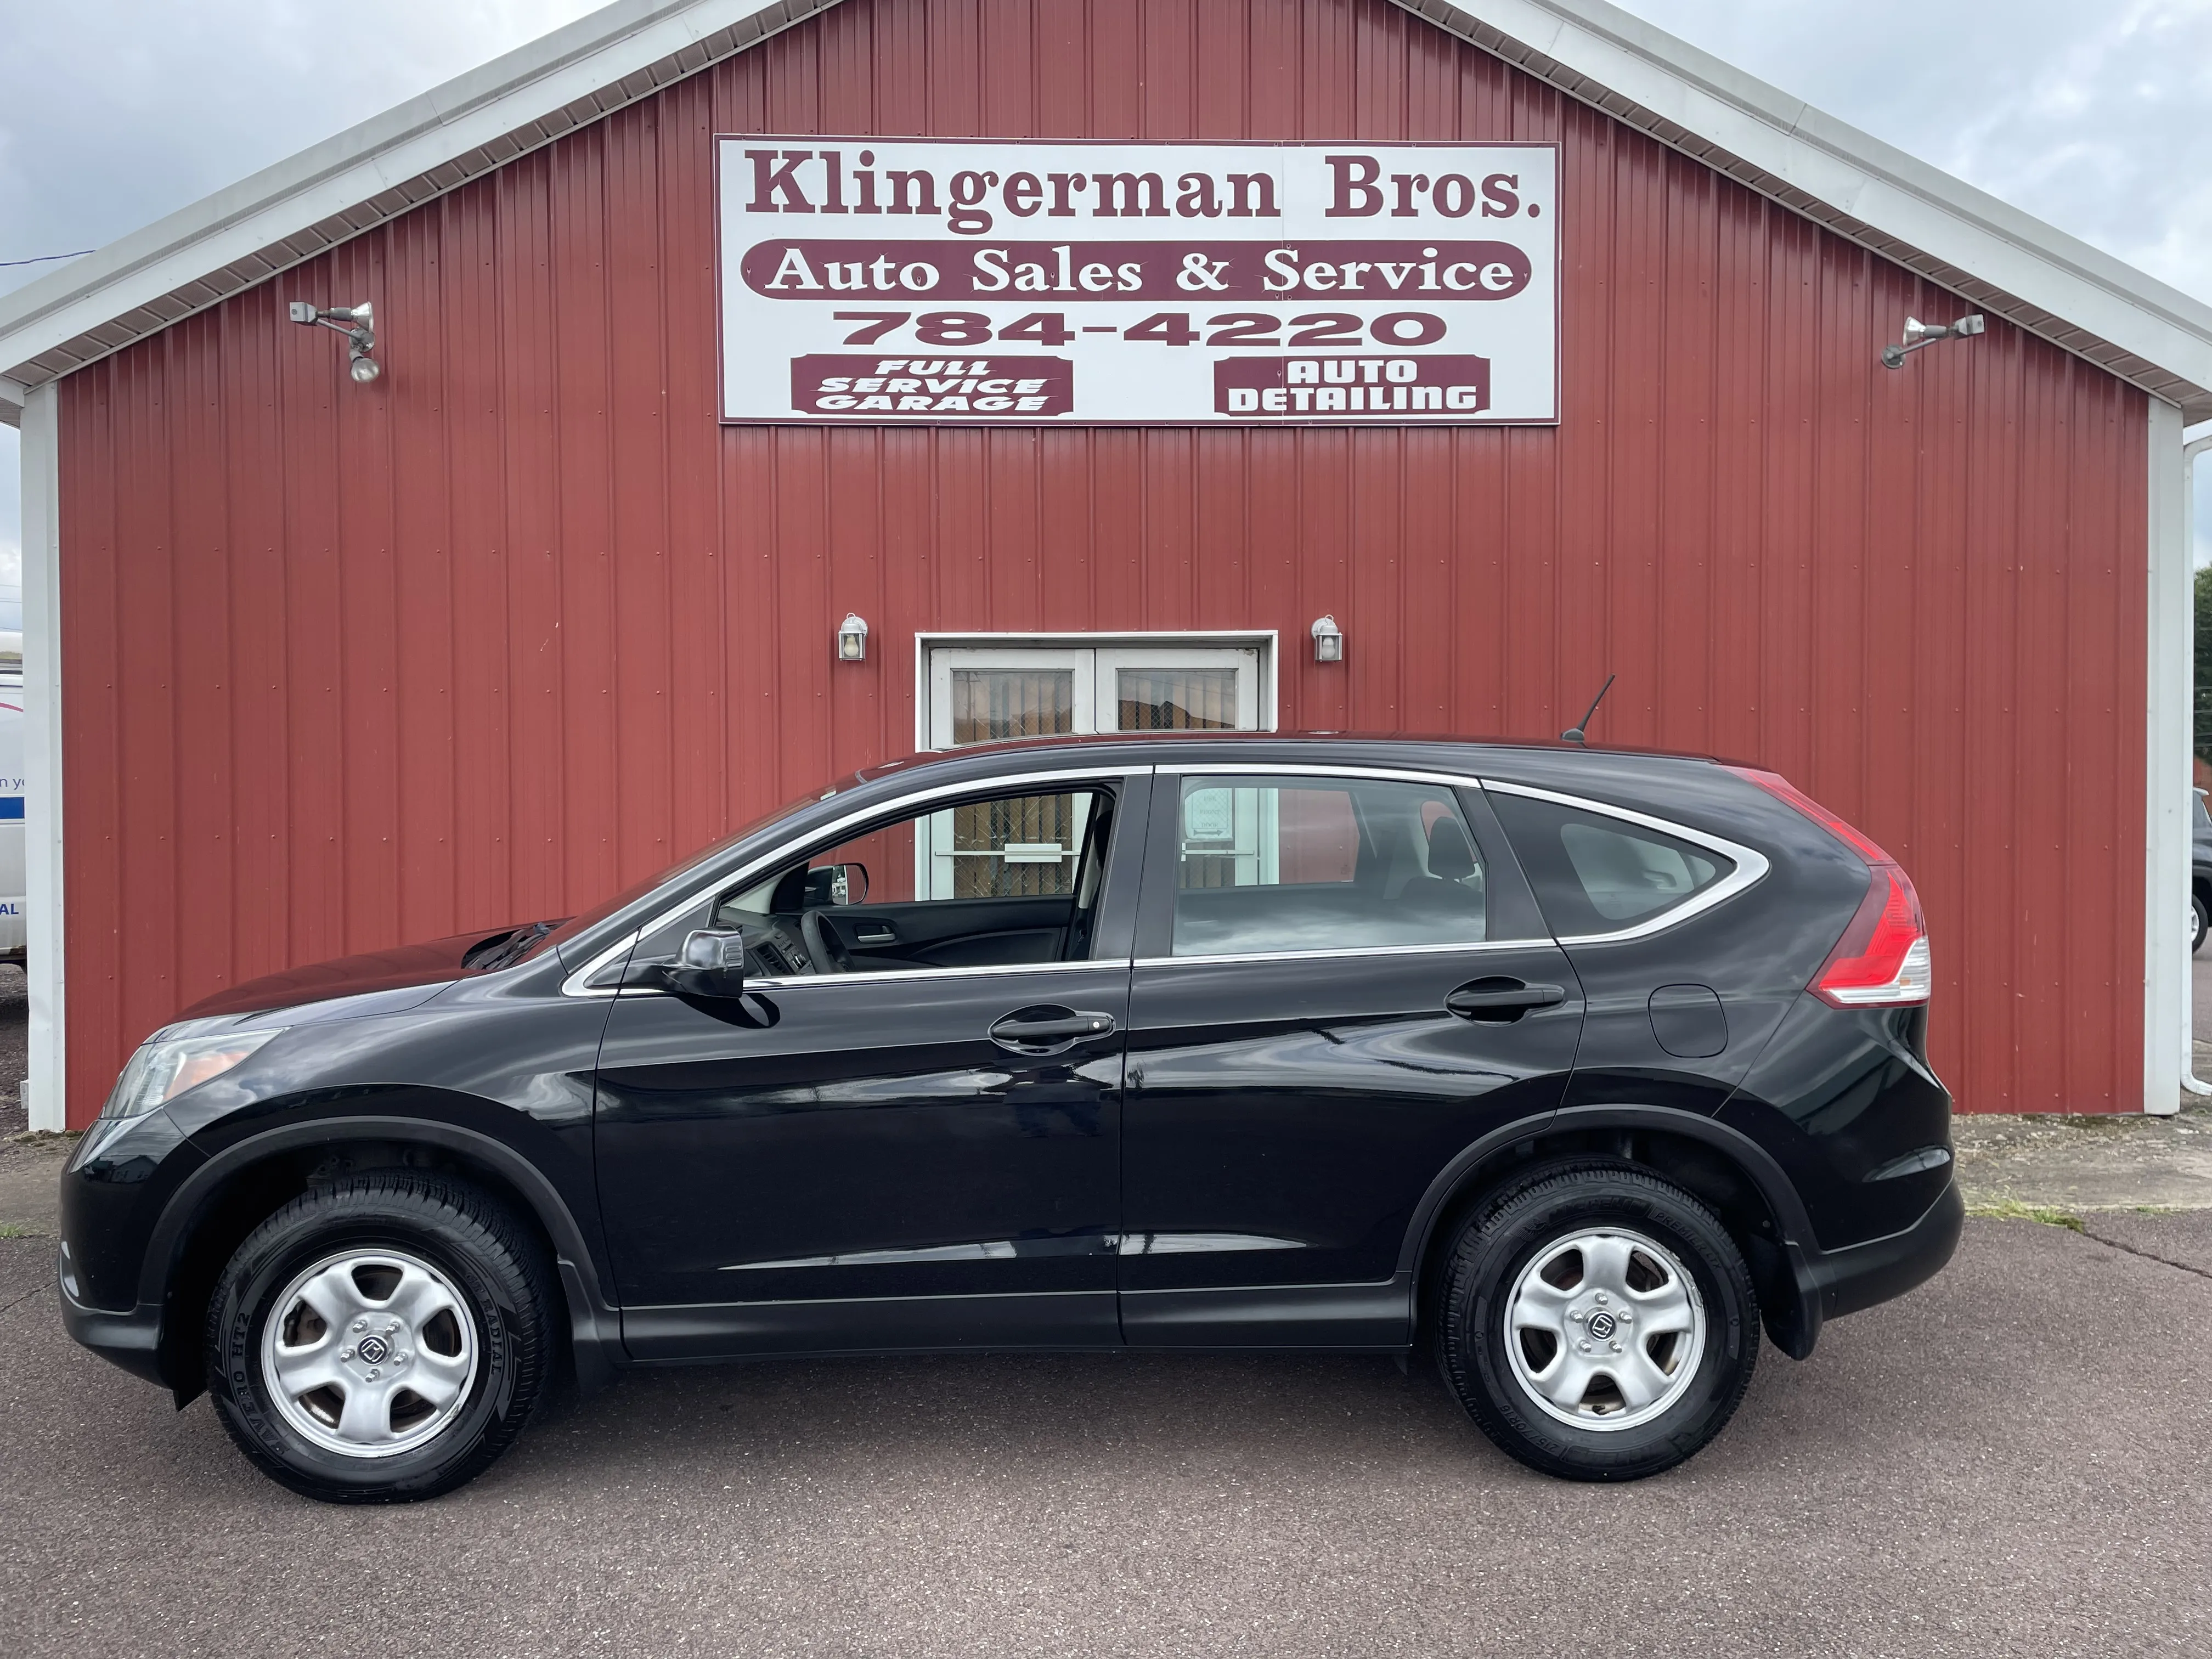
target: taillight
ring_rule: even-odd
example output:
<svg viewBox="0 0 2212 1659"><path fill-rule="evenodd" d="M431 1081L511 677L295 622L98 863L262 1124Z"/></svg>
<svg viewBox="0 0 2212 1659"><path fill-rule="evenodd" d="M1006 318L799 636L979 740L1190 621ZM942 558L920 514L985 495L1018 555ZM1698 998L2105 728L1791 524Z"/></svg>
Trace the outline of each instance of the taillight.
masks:
<svg viewBox="0 0 2212 1659"><path fill-rule="evenodd" d="M1871 840L1774 773L1746 768L1729 768L1731 771L1772 793L1851 847L1869 866L1869 886L1853 917L1808 988L1832 1005L1842 1007L1911 1006L1929 1001L1932 988L1932 969L1924 920L1915 890L1903 869Z"/></svg>
<svg viewBox="0 0 2212 1659"><path fill-rule="evenodd" d="M1881 1006L1909 1005L1928 1001L1933 984L1930 956L1921 908L1909 879L1897 865L1885 863L1872 866L1870 885L1854 917L1808 988L1825 1000L1839 1006Z"/></svg>

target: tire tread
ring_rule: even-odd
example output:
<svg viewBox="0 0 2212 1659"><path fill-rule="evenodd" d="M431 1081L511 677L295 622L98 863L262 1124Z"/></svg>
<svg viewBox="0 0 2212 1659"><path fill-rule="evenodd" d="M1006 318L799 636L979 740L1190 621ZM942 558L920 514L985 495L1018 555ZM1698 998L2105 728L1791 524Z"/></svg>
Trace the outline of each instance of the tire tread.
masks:
<svg viewBox="0 0 2212 1659"><path fill-rule="evenodd" d="M248 1459L270 1478L306 1496L336 1504L403 1502L433 1497L464 1484L494 1462L518 1437L547 1387L557 1347L550 1316L556 1304L550 1266L538 1237L496 1199L465 1182L436 1174L376 1170L311 1188L283 1204L247 1236L222 1271L208 1303L205 1334L208 1394L226 1431ZM512 1352L512 1369L502 1379L505 1404L489 1416L465 1452L434 1468L397 1480L331 1479L286 1459L252 1424L255 1417L275 1425L263 1401L241 1406L226 1369L234 1351L239 1294L272 1255L296 1251L316 1237L380 1219L447 1235L446 1248L475 1252L474 1269L495 1284L518 1291L513 1309L496 1308L498 1332L484 1331L479 1340ZM258 1325L243 1334L249 1348L258 1345Z"/></svg>
<svg viewBox="0 0 2212 1659"><path fill-rule="evenodd" d="M1755 1370L1760 1324L1755 1289L1741 1255L1717 1216L1694 1196L1643 1167L1623 1161L1584 1157L1539 1168L1487 1199L1468 1215L1451 1249L1439 1288L1437 1358L1445 1379L1476 1425L1500 1449L1531 1468L1562 1478L1589 1481L1616 1481L1646 1478L1686 1460L1720 1432L1741 1403ZM1577 1456L1559 1450L1571 1428L1554 1431L1529 1416L1518 1397L1485 1377L1475 1358L1486 1335L1474 1318L1482 1275L1493 1270L1500 1243L1530 1215L1557 1199L1599 1195L1601 1182L1606 1199L1624 1211L1634 1211L1640 1199L1651 1208L1658 1232L1680 1233L1685 1218L1705 1230L1706 1269L1721 1268L1735 1309L1708 1309L1709 1343L1733 1343L1722 1392L1710 1399L1695 1431L1636 1449L1594 1436ZM1667 1216L1662 1206L1686 1211L1687 1216Z"/></svg>

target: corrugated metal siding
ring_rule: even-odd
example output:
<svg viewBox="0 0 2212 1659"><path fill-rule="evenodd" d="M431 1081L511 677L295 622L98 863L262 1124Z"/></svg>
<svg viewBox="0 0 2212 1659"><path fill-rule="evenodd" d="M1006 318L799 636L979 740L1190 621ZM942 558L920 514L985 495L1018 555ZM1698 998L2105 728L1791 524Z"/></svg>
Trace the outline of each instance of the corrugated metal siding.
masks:
<svg viewBox="0 0 2212 1659"><path fill-rule="evenodd" d="M1936 944L1936 1063L1970 1109L2117 1109L2140 1099L2146 400L2140 392L2009 325L1884 372L1875 355L1907 313L1944 315L1954 302L1914 277L1380 0L852 0L66 380L62 456L70 1121L86 1121L132 1042L198 995L289 963L574 909L827 777L912 747L915 631L1277 627L1283 725L1550 737L1617 671L1599 740L1712 750L1773 766L1869 830L1915 872ZM1024 137L1553 139L1564 145L1564 419L1557 429L934 431L719 428L714 417L712 134L818 131ZM285 320L290 298L376 302L384 379L351 386L337 340ZM848 608L872 623L870 661L834 665L830 633ZM1347 629L1348 662L1315 666L1302 640L1324 610Z"/></svg>

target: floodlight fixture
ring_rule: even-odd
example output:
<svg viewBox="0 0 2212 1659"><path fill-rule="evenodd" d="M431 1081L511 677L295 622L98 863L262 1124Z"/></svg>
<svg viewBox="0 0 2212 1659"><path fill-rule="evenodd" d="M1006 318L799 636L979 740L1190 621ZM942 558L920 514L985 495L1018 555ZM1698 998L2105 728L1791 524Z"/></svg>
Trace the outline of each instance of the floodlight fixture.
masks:
<svg viewBox="0 0 2212 1659"><path fill-rule="evenodd" d="M1881 359L1888 368L1899 369L1909 355L1940 340L1981 335L1985 330L1985 319L1982 313L1971 313L1948 325L1928 324L1909 316L1905 325L1903 343L1884 346Z"/></svg>
<svg viewBox="0 0 2212 1659"><path fill-rule="evenodd" d="M289 319L296 324L323 326L344 335L349 342L349 373L355 382L366 385L378 379L382 366L371 356L375 344L373 305L367 301L348 307L319 308L310 302L295 301L289 303Z"/></svg>

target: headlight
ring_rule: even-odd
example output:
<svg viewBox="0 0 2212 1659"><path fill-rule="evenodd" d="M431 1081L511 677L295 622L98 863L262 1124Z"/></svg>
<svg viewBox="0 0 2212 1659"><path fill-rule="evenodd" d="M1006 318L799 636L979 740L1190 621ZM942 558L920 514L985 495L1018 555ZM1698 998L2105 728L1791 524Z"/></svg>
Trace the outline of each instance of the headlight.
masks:
<svg viewBox="0 0 2212 1659"><path fill-rule="evenodd" d="M148 1113L190 1089L222 1075L244 1061L283 1028L210 1035L157 1037L142 1046L126 1066L102 1110L102 1118L131 1118Z"/></svg>

